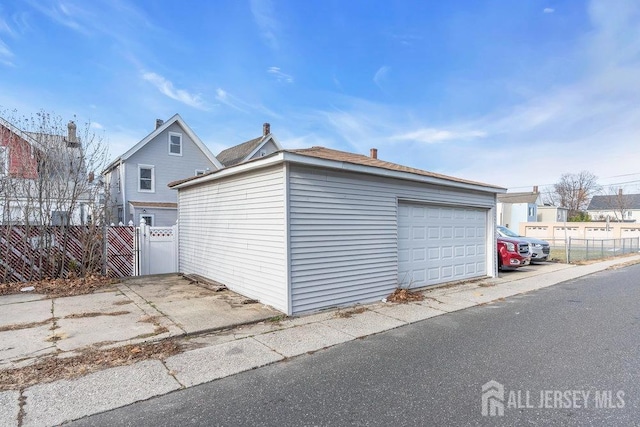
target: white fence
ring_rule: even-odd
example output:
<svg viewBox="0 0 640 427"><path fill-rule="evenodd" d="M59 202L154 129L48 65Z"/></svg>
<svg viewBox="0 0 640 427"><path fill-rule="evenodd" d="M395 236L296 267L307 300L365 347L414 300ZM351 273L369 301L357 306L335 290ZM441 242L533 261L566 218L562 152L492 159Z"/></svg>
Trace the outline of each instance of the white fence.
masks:
<svg viewBox="0 0 640 427"><path fill-rule="evenodd" d="M152 227L145 224L144 219L136 229L134 237L134 276L169 273L178 272L178 228L177 224L169 227Z"/></svg>

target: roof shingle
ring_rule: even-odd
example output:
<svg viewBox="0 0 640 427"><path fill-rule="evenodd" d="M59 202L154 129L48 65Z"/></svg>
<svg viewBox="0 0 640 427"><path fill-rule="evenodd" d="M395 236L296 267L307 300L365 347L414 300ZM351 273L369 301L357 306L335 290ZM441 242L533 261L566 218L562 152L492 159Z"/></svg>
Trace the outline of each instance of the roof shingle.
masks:
<svg viewBox="0 0 640 427"><path fill-rule="evenodd" d="M625 194L619 195L607 195L593 196L588 206L587 210L608 210L631 209L640 209L640 194Z"/></svg>
<svg viewBox="0 0 640 427"><path fill-rule="evenodd" d="M255 150L258 145L264 140L264 136L256 138L232 147L222 151L216 156L219 161L226 167L228 167L239 163Z"/></svg>

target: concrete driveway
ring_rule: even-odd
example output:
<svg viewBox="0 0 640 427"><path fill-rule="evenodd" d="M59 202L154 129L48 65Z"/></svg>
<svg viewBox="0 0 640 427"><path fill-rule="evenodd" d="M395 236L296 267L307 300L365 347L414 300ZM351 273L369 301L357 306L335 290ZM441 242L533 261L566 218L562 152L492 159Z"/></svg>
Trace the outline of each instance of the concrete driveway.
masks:
<svg viewBox="0 0 640 427"><path fill-rule="evenodd" d="M35 362L39 357L56 354L74 354L88 347L97 348L133 344L175 336L230 328L235 326L257 322L283 314L276 310L255 302L228 290L216 291L195 284L191 280L175 275L137 277L92 294L50 299L43 295L31 294L0 296L0 369L23 366Z"/></svg>

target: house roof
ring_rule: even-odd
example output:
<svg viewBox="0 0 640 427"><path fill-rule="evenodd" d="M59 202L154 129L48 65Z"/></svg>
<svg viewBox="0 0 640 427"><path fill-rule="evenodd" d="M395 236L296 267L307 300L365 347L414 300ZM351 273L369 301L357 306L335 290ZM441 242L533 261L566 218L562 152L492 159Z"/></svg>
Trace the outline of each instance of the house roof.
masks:
<svg viewBox="0 0 640 427"><path fill-rule="evenodd" d="M593 196L588 206L587 210L607 210L628 209L640 209L640 194L624 194L620 195L616 194L614 195L609 195Z"/></svg>
<svg viewBox="0 0 640 427"><path fill-rule="evenodd" d="M432 182L439 182L444 181L478 189L488 190L498 193L505 191L503 187L496 186L440 174L376 159L363 155L351 153L320 147L314 147L305 149L281 150L264 157L254 159L244 163L196 177L192 177L169 183L170 188L187 186L183 184L192 183L194 184L204 182L234 173L234 169L238 172L269 165L283 161L329 167L358 172L406 179L412 175L433 179ZM312 161L315 160L326 161L321 163Z"/></svg>
<svg viewBox="0 0 640 427"><path fill-rule="evenodd" d="M239 163L246 159L248 155L254 151L261 144L265 138L265 136L261 136L224 150L217 155L218 160L226 167Z"/></svg>
<svg viewBox="0 0 640 427"><path fill-rule="evenodd" d="M497 195L498 202L503 203L528 203L533 204L537 203L539 196L539 192L516 192L512 193L506 193Z"/></svg>
<svg viewBox="0 0 640 427"><path fill-rule="evenodd" d="M232 166L250 159L254 154L270 141L272 141L276 146L278 150L282 150L282 147L271 133L255 138L240 144L229 148L222 151L217 155L217 159L226 167Z"/></svg>
<svg viewBox="0 0 640 427"><path fill-rule="evenodd" d="M215 166L220 170L223 166L213 154L193 131L184 121L179 114L176 114L169 119L145 137L125 153L118 157L107 166L103 172L103 174L115 167L121 161L125 161L161 133L174 123L178 123L179 125L196 145Z"/></svg>

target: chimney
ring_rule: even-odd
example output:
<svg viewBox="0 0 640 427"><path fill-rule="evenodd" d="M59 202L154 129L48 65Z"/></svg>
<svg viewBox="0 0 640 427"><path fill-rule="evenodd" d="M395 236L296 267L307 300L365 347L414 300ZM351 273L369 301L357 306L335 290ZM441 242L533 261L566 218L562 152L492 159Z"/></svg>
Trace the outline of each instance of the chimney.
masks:
<svg viewBox="0 0 640 427"><path fill-rule="evenodd" d="M155 125L155 129L158 129L160 127L164 124L164 120L160 119L156 119Z"/></svg>
<svg viewBox="0 0 640 427"><path fill-rule="evenodd" d="M377 159L377 148L371 148L370 151L370 157L373 159Z"/></svg>
<svg viewBox="0 0 640 427"><path fill-rule="evenodd" d="M68 126L68 136L67 141L70 143L74 143L77 141L76 130L77 129L76 125L73 121L69 121Z"/></svg>
<svg viewBox="0 0 640 427"><path fill-rule="evenodd" d="M271 133L270 130L270 124L268 123L264 123L263 126L263 136L266 136Z"/></svg>
<svg viewBox="0 0 640 427"><path fill-rule="evenodd" d="M619 188L618 195L621 196L623 195L623 191L622 188Z"/></svg>
<svg viewBox="0 0 640 427"><path fill-rule="evenodd" d="M538 186L536 185L537 186L533 186L533 193L538 193Z"/></svg>

